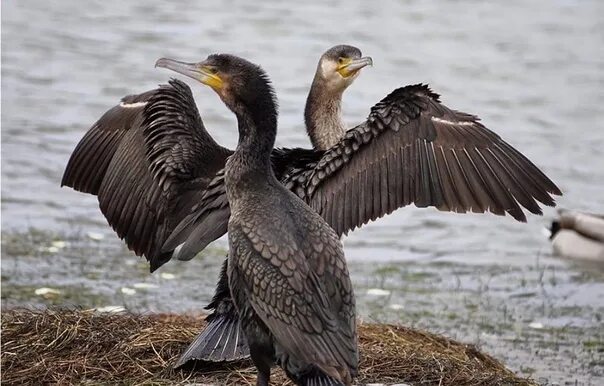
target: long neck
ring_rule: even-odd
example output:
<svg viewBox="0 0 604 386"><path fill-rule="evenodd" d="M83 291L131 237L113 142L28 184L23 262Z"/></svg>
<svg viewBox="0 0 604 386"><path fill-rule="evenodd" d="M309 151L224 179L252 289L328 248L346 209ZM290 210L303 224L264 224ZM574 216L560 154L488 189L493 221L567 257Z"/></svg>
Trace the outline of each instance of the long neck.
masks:
<svg viewBox="0 0 604 386"><path fill-rule="evenodd" d="M243 114L238 117L239 140L236 152L242 158L246 159L250 168L259 168L263 170L268 166L270 170L270 155L274 145L275 141L277 127L276 118L267 116L265 117L255 117L252 115Z"/></svg>
<svg viewBox="0 0 604 386"><path fill-rule="evenodd" d="M247 185L262 181L270 180L275 178L271 165L270 156L275 141L277 126L277 121L276 110L273 103L258 109L241 109L241 112L236 113L238 122L239 136L239 142L236 150L227 163L226 178L227 185L236 186L240 184Z"/></svg>
<svg viewBox="0 0 604 386"><path fill-rule="evenodd" d="M318 150L327 150L338 142L342 137L346 130L341 114L341 103L343 90L330 90L318 73L315 77L308 96L305 109L305 122L307 131L314 148Z"/></svg>

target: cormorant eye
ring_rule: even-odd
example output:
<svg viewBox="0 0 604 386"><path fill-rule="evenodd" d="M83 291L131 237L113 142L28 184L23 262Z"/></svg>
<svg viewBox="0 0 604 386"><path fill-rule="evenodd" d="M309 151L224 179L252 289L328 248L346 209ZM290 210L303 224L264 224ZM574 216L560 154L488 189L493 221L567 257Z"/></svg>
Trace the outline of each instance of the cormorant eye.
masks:
<svg viewBox="0 0 604 386"><path fill-rule="evenodd" d="M345 60L343 57L339 57L338 59L338 63L341 64L343 64Z"/></svg>

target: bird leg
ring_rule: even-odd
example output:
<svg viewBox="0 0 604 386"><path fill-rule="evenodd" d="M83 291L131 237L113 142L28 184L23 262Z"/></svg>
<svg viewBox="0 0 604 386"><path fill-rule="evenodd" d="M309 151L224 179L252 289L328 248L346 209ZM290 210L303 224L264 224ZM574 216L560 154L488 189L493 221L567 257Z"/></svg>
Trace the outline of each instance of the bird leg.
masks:
<svg viewBox="0 0 604 386"><path fill-rule="evenodd" d="M265 372L259 369L258 370L258 374L257 379L256 386L269 386L270 372L270 367L268 367Z"/></svg>

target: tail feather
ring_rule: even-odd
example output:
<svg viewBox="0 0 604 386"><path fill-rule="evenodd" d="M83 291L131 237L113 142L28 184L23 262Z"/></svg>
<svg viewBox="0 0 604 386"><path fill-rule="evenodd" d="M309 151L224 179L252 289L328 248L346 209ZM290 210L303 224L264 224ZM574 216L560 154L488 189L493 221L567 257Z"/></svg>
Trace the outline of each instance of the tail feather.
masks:
<svg viewBox="0 0 604 386"><path fill-rule="evenodd" d="M345 384L329 376L319 372L315 372L313 375L306 377L302 378L300 384L306 386L345 386Z"/></svg>
<svg viewBox="0 0 604 386"><path fill-rule="evenodd" d="M191 361L221 362L245 359L249 356L249 349L246 341L241 329L239 319L235 311L234 318L231 314L213 315L207 327L198 335L181 356L174 367L179 368Z"/></svg>

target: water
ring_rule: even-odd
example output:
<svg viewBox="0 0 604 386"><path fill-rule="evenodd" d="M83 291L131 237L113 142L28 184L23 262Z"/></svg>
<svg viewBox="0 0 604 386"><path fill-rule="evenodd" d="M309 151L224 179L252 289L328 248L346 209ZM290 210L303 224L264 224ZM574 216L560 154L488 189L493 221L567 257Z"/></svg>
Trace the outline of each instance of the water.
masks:
<svg viewBox="0 0 604 386"><path fill-rule="evenodd" d="M597 1L535 1L481 2L467 1L299 2L294 4L269 0L260 6L239 0L216 3L153 0L142 3L118 1L2 1L2 160L3 304L49 303L31 294L34 287L86 288L70 301L93 305L121 302L132 309L186 311L198 309L200 302L207 301L225 241L220 239L213 256L187 264L170 264L161 270L179 275L176 282L145 274L144 264L125 251L100 214L95 198L58 186L69 155L88 127L125 94L143 92L176 75L152 66L157 58L166 56L189 61L197 61L214 52L233 52L261 64L272 77L280 102L278 146L310 146L302 125L303 104L321 52L338 43L354 44L374 59L374 68L366 69L344 96L345 120L353 125L365 118L370 106L398 86L427 81L449 107L479 115L483 122L535 162L565 193L557 202L563 207L604 212L604 18L604 5ZM367 318L411 323L482 345L517 371L554 382L593 382L604 373L602 317L604 313L604 280L601 267L576 265L550 256L550 247L540 231L556 213L547 207L544 217L529 216L527 225L492 215L459 215L409 207L369 225L344 240L359 295L359 308ZM597 348L592 353L582 341L572 346L574 355L588 365L568 364L559 348L526 369L527 350L509 348L509 330L533 345L545 336L526 335L530 322L541 322L549 332L563 328L589 333ZM210 89L186 80L192 87L206 126L219 143L232 148L236 142L235 120ZM137 302L119 291L139 281L152 281L160 289L144 291ZM480 322L494 313L515 319L494 332ZM364 290L375 287L387 288L392 295L377 302ZM455 322L443 322L441 316L451 308L462 316L464 329ZM67 239L70 245L52 253L52 240ZM87 239L87 231L105 236L100 242ZM555 372L566 364L576 371ZM467 297L476 300L477 305L467 308Z"/></svg>

